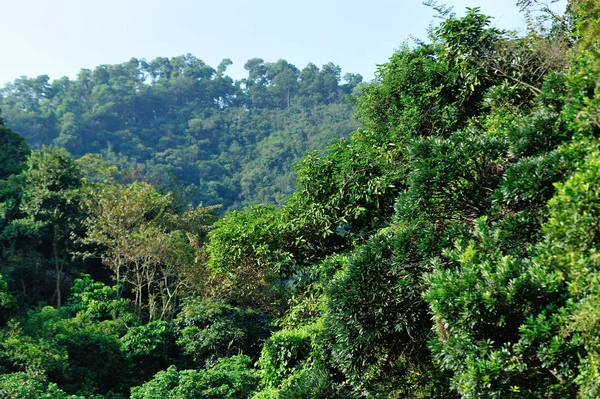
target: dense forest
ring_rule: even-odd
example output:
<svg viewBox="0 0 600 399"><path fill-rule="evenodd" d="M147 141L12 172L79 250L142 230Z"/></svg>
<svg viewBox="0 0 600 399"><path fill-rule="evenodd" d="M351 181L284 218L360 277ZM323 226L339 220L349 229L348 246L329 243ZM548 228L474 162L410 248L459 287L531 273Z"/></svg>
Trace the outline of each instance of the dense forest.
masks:
<svg viewBox="0 0 600 399"><path fill-rule="evenodd" d="M195 204L222 205L225 209L260 203L281 204L295 189L292 165L308 151L322 151L333 139L346 138L357 126L349 100L352 94L359 95L363 76L348 73L341 77L341 68L331 63L319 68L312 63L300 70L283 59L271 64L255 57L244 64L249 77L236 82L225 74L231 60L225 59L214 69L190 54L172 58L158 58L151 61L132 59L124 64L99 66L92 71L83 69L74 81L66 77L50 82L48 76L18 79L0 89L0 107L8 127L22 135L34 149L48 144L63 147L76 157L92 153L101 154L106 162L123 170L121 182L141 180L172 189L184 181Z"/></svg>
<svg viewBox="0 0 600 399"><path fill-rule="evenodd" d="M569 0L565 15L556 15L535 0L520 0L528 30L523 36L493 28L493 20L474 7L461 16L431 1L441 21L430 29L428 40L407 43L379 67L377 79L366 86L353 74L342 85L336 67L296 69L285 62L248 61L249 79L236 83L224 75L227 61L214 70L192 57L139 61L82 72L76 81L23 78L1 90L3 120L0 130L0 398L94 399L293 398L599 398L600 394L600 5L596 0ZM358 117L351 122L348 101L352 98ZM286 171L300 151L313 150ZM316 143L335 137L325 150ZM188 181L199 189L192 193L184 187ZM218 202L230 209L222 215ZM344 139L346 127L355 129Z"/></svg>

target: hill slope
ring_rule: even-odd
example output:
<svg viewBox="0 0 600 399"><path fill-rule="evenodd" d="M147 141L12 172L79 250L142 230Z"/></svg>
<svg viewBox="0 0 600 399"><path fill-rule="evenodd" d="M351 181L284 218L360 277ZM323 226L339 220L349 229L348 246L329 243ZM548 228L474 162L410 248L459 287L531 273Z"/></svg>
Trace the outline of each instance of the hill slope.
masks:
<svg viewBox="0 0 600 399"><path fill-rule="evenodd" d="M100 152L108 162L129 170L131 180L142 178L170 186L169 180L195 185L194 199L209 205L223 204L225 208L258 202L281 203L294 189L293 163L309 151L322 151L331 140L348 136L357 126L352 117L353 111L347 99L363 80L360 75L346 74L342 80L340 68L330 63L319 68L311 64L301 70L283 60L268 64L259 58L247 61L248 78L236 82L225 74L230 61L226 59L215 69L190 54L172 58L158 58L149 62L133 59L120 65L103 65L92 70L81 70L76 80L64 78L50 82L47 76L17 79L0 90L0 106L7 126L23 135L31 147L52 144L66 148L75 156Z"/></svg>

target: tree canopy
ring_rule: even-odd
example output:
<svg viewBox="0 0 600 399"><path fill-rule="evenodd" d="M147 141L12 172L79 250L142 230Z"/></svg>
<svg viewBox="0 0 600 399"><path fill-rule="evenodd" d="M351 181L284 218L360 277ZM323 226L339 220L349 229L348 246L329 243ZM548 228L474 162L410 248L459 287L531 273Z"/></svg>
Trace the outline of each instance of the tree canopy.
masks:
<svg viewBox="0 0 600 399"><path fill-rule="evenodd" d="M597 398L600 394L599 281L600 153L598 110L600 102L600 6L593 0L570 0L565 16L554 15L533 1L520 1L529 30L523 35L498 30L476 7L459 16L431 1L442 20L430 29L430 40L404 45L380 67L376 81L360 86L361 77L348 74L340 85L340 68L332 64L300 70L283 60L271 64L257 58L247 61L248 78L235 83L225 75L229 59L214 69L192 56L138 60L82 72L77 80L22 79L2 89L2 103L9 126L28 128L28 140L39 140L31 152L18 135L0 124L0 156L7 160L0 178L0 396L26 398L311 398ZM191 183L215 189L195 198L236 207L218 216L217 206L196 204L184 186L150 180L152 166L185 163L203 176ZM295 185L256 185L265 176L287 179L291 150L315 149L295 164ZM315 126L331 133L355 125L351 135L311 136ZM242 193L228 198L221 189L238 178ZM359 122L350 122L347 101L353 93ZM232 160L257 169L234 169ZM316 143L335 137L325 149ZM77 159L56 145L66 145Z"/></svg>
<svg viewBox="0 0 600 399"><path fill-rule="evenodd" d="M322 151L327 143L336 138L346 137L357 127L349 100L351 93L361 93L362 76L349 73L341 77L341 68L329 62L320 68L312 64L300 69L284 60L270 63L256 57L244 64L249 76L236 82L225 73L231 61L225 58L215 70L192 54L170 58L160 57L151 61L132 59L122 64L97 66L94 70L82 69L76 79L63 78L52 81L45 75L34 78L22 77L0 88L0 104L9 127L23 135L33 149L47 144L63 147L76 157L89 153L101 153L106 161L127 171L123 183L141 179L173 188L178 182L185 182L194 201L210 205L222 204L225 208L261 202L279 204L294 190L294 176L291 165L308 151Z"/></svg>

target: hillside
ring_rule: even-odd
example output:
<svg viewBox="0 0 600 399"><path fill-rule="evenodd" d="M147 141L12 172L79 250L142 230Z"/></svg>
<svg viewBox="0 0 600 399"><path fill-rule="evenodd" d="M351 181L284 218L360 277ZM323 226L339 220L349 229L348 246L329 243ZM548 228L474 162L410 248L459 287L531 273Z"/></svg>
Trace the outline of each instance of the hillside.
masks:
<svg viewBox="0 0 600 399"><path fill-rule="evenodd" d="M182 193L138 181L123 181L122 172L92 155L75 160L64 148L48 147L30 151L21 136L0 124L0 273L0 397L78 399L212 399L529 398L600 398L600 239L600 5L594 0L571 0L564 16L553 14L532 0L522 2L529 32L522 36L492 28L492 19L471 8L461 18L445 7L436 7L441 21L431 29L429 40L400 48L380 67L377 81L364 88L356 103L360 126L346 139L334 140L325 151L308 154L296 165L296 189L279 205L250 205L218 216L213 206L193 206L182 200ZM285 95L280 109L288 110Z"/></svg>
<svg viewBox="0 0 600 399"><path fill-rule="evenodd" d="M23 135L30 146L55 145L65 148L76 157L89 153L102 154L106 161L126 171L130 181L142 179L169 187L179 184L186 185L194 201L210 205L221 204L226 208L255 203L281 204L294 190L294 174L291 165L310 151L322 151L332 139L345 138L357 127L349 100L352 94L360 94L362 76L351 74L341 75L341 68L330 63L320 68L311 63L301 70L282 59L272 64L256 58L246 62L247 78L235 81L225 74L230 61L225 59L214 69L190 54L172 58L159 58L149 61L133 59L123 64L99 66L93 70L81 70L76 79L61 78L51 82L47 76L17 79L0 90L0 106L7 126Z"/></svg>

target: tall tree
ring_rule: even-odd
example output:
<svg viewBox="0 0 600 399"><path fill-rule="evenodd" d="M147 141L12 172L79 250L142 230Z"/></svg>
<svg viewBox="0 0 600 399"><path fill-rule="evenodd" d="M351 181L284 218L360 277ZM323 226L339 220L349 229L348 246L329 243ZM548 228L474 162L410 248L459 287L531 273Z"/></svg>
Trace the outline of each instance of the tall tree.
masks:
<svg viewBox="0 0 600 399"><path fill-rule="evenodd" d="M121 296L127 287L132 287L135 305L139 313L146 307L150 319L164 319L172 315L182 290L187 284L186 279L195 273L201 262L201 257L198 252L210 225L214 220L213 207L204 207L200 206L187 210L180 209L172 193L162 194L148 183L134 183L126 185L112 184L91 186L92 194L86 199L85 206L89 214L84 223L88 230L83 241L96 247L99 256L112 275L117 286L117 297Z"/></svg>
<svg viewBox="0 0 600 399"><path fill-rule="evenodd" d="M54 147L45 147L40 150L32 152L27 161L27 169L24 173L25 180L22 190L22 196L21 209L25 218L29 219L42 236L46 237L51 244L51 255L55 270L55 300L58 308L62 303L62 281L66 270L71 265L71 255L74 248L74 236L79 228L82 215L80 207L81 193L81 172L66 150Z"/></svg>

